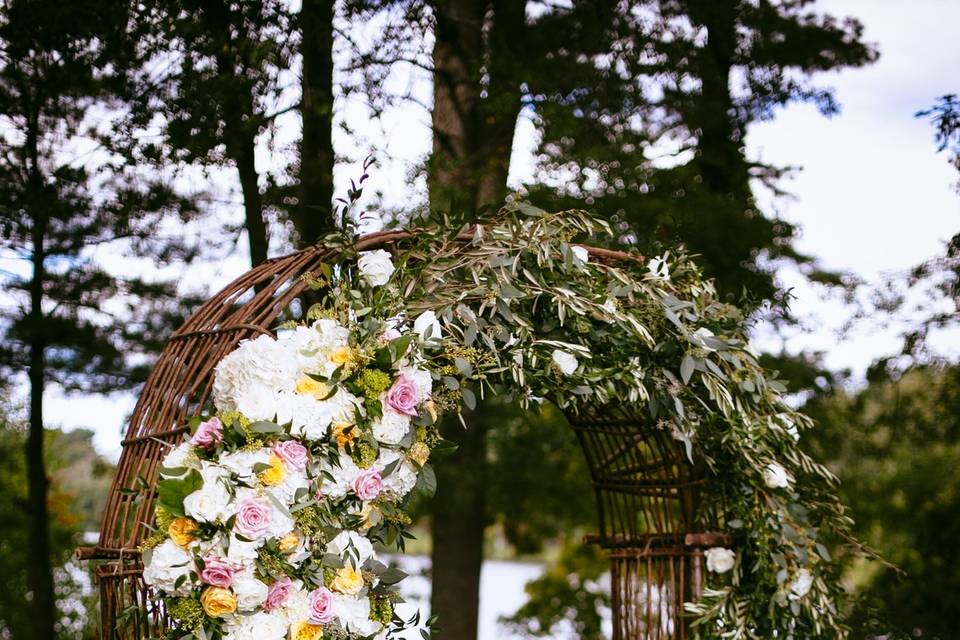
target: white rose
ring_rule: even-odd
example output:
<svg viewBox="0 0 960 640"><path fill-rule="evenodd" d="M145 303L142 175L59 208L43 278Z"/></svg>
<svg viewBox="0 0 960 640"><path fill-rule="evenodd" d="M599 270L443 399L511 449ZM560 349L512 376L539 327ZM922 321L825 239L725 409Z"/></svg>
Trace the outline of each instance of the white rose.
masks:
<svg viewBox="0 0 960 640"><path fill-rule="evenodd" d="M286 617L280 613L260 611L252 615L246 616L233 616L227 623L224 628L225 633L224 640L286 640L289 622Z"/></svg>
<svg viewBox="0 0 960 640"><path fill-rule="evenodd" d="M358 261L358 267L361 275L372 287L381 286L387 283L395 269L390 255L386 250L379 249L373 251L361 252Z"/></svg>
<svg viewBox="0 0 960 640"><path fill-rule="evenodd" d="M574 255L580 262L585 263L589 263L589 254L588 250L584 247L580 246L572 246L571 250Z"/></svg>
<svg viewBox="0 0 960 640"><path fill-rule="evenodd" d="M579 364L577 357L569 352L557 349L552 352L552 361L563 375L571 375L577 371Z"/></svg>
<svg viewBox="0 0 960 640"><path fill-rule="evenodd" d="M800 599L807 595L812 587L813 577L811 573L806 569L802 567L796 574L790 584L790 599Z"/></svg>
<svg viewBox="0 0 960 640"><path fill-rule="evenodd" d="M261 605L266 599L268 592L268 586L264 583L254 577L253 569L250 568L235 576L231 584L231 588L237 599L237 609L240 611L252 611Z"/></svg>
<svg viewBox="0 0 960 640"><path fill-rule="evenodd" d="M407 434L410 428L411 418L388 407L384 406L383 411L383 417L372 424L372 429L375 439L382 443L394 445L399 444Z"/></svg>
<svg viewBox="0 0 960 640"><path fill-rule="evenodd" d="M651 259L647 265L648 271L651 276L662 279L666 281L670 280L669 268L665 259L659 256Z"/></svg>
<svg viewBox="0 0 960 640"><path fill-rule="evenodd" d="M790 479L785 469L779 463L773 462L766 467L763 473L766 486L771 489L788 488L790 484Z"/></svg>
<svg viewBox="0 0 960 640"><path fill-rule="evenodd" d="M200 472L204 482L201 488L186 496L183 503L185 514L200 522L214 522L218 520L226 520L231 514L232 507L229 492L224 484L225 470L211 463L204 462Z"/></svg>
<svg viewBox="0 0 960 640"><path fill-rule="evenodd" d="M334 554L341 557L347 563L354 561L357 568L362 567L367 560L375 555L371 542L365 537L353 531L343 531L327 544L325 552Z"/></svg>
<svg viewBox="0 0 960 640"><path fill-rule="evenodd" d="M368 597L357 597L341 594L334 594L332 601L332 610L347 630L365 637L378 633L382 627L380 623L370 620L370 606Z"/></svg>
<svg viewBox="0 0 960 640"><path fill-rule="evenodd" d="M720 547L714 547L705 551L706 565L708 570L720 574L727 572L735 566L736 555L732 550Z"/></svg>
<svg viewBox="0 0 960 640"><path fill-rule="evenodd" d="M419 315L414 321L414 331L419 335L422 340L433 340L441 338L441 326L437 317L434 311L428 310Z"/></svg>
<svg viewBox="0 0 960 640"><path fill-rule="evenodd" d="M146 584L170 594L186 595L192 588L189 577L183 581L178 590L175 583L183 576L187 576L194 568L193 558L190 552L180 548L173 540L168 539L152 550L150 561L146 566L143 572L143 577Z"/></svg>

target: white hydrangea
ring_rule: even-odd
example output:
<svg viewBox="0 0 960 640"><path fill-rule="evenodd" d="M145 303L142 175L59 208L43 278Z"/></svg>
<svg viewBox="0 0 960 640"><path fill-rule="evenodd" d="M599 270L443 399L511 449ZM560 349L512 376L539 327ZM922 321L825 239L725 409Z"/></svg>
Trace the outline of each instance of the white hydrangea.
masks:
<svg viewBox="0 0 960 640"><path fill-rule="evenodd" d="M377 464L380 468L385 468L396 460L401 459L400 463L395 466L392 472L382 480L382 492L386 495L400 500L416 486L418 473L412 464L402 454L392 450L382 449Z"/></svg>
<svg viewBox="0 0 960 640"><path fill-rule="evenodd" d="M172 539L168 539L152 550L150 562L145 566L143 577L146 584L171 594L186 595L191 589L191 583L189 578L184 580L179 588L175 588L177 581L183 576L187 576L195 568L193 558L190 552L180 548Z"/></svg>
<svg viewBox="0 0 960 640"><path fill-rule="evenodd" d="M219 460L221 466L225 469L237 475L239 479L247 483L252 482L255 478L257 474L254 467L259 464L268 464L270 459L271 451L269 448L263 448L252 451L248 451L240 450L230 453L222 455Z"/></svg>
<svg viewBox="0 0 960 640"><path fill-rule="evenodd" d="M358 597L341 594L334 594L332 602L332 609L343 625L349 631L365 637L378 633L382 627L380 623L370 619L370 606L368 597Z"/></svg>
<svg viewBox="0 0 960 640"><path fill-rule="evenodd" d="M383 416L372 424L372 429L374 437L378 441L386 444L395 445L400 443L410 430L411 418L384 405L383 410Z"/></svg>
<svg viewBox="0 0 960 640"><path fill-rule="evenodd" d="M225 557L229 562L240 565L248 565L257 559L259 548L264 545L265 540L254 540L250 541L240 540L235 534L230 532L229 546Z"/></svg>
<svg viewBox="0 0 960 640"><path fill-rule="evenodd" d="M244 616L233 616L226 624L224 628L225 633L224 640L286 640L289 623L286 617L282 613L261 611L252 615Z"/></svg>
<svg viewBox="0 0 960 640"><path fill-rule="evenodd" d="M295 589L290 592L280 611L286 618L289 624L292 624L310 618L309 592L303 588L301 580L294 580L293 583Z"/></svg>
<svg viewBox="0 0 960 640"><path fill-rule="evenodd" d="M271 420L276 411L277 401L276 395L278 391L292 388L297 378L297 360L290 357L287 344L279 342L271 336L265 335L252 340L242 341L238 348L222 359L215 369L215 379L213 387L213 401L219 411L239 411L252 420Z"/></svg>
<svg viewBox="0 0 960 640"><path fill-rule="evenodd" d="M320 494L335 499L343 498L351 490L351 486L361 470L348 455L339 455L339 466L335 466L324 460L320 464L320 472L327 471L333 478L332 482L329 478L323 477L320 487Z"/></svg>
<svg viewBox="0 0 960 640"><path fill-rule="evenodd" d="M291 469L288 465L284 478L279 484L264 488L266 492L271 494L279 501L284 504L289 505L293 503L297 491L302 488L309 489L310 481L305 471Z"/></svg>
<svg viewBox="0 0 960 640"><path fill-rule="evenodd" d="M255 577L253 567L249 567L235 576L231 584L231 588L237 599L237 609L244 612L252 611L262 605L266 599L268 592L268 587L266 584Z"/></svg>
<svg viewBox="0 0 960 640"><path fill-rule="evenodd" d="M374 551L371 542L365 537L354 531L342 531L327 544L326 548L326 552L339 556L348 562L352 559L356 561L356 567L362 567L365 562L370 558L374 556ZM349 548L351 553L346 553Z"/></svg>

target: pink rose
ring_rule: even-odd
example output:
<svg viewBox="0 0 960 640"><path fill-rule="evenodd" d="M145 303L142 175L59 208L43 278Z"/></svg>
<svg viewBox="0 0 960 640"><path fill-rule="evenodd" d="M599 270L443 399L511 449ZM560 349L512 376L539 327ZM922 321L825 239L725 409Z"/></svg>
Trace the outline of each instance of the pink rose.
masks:
<svg viewBox="0 0 960 640"><path fill-rule="evenodd" d="M381 492L382 482L380 471L374 468L370 468L361 472L355 479L352 484L353 491L362 501L370 501L376 499Z"/></svg>
<svg viewBox="0 0 960 640"><path fill-rule="evenodd" d="M270 502L265 498L254 497L246 499L239 504L234 527L239 533L249 538L256 539L268 529L272 518L272 511Z"/></svg>
<svg viewBox="0 0 960 640"><path fill-rule="evenodd" d="M274 609L283 605L294 588L294 585L289 577L283 577L269 586L267 597L264 604L265 611L270 612Z"/></svg>
<svg viewBox="0 0 960 640"><path fill-rule="evenodd" d="M222 442L223 438L222 430L223 426L219 418L215 417L200 423L195 433L190 440L191 445L208 449L213 449Z"/></svg>
<svg viewBox="0 0 960 640"><path fill-rule="evenodd" d="M293 439L286 441L281 441L276 443L273 448L275 454L291 467L298 470L303 470L307 464L307 457L308 451L303 445Z"/></svg>
<svg viewBox="0 0 960 640"><path fill-rule="evenodd" d="M332 608L332 594L326 587L321 587L309 593L309 608L310 612L309 619L311 623L323 625L332 621L335 617Z"/></svg>
<svg viewBox="0 0 960 640"><path fill-rule="evenodd" d="M229 588L231 584L236 570L233 565L222 559L217 557L204 558L204 568L200 575L200 579L202 582L212 586L224 588Z"/></svg>
<svg viewBox="0 0 960 640"><path fill-rule="evenodd" d="M409 376L401 375L393 384L391 388L386 392L385 401L390 407L399 412L411 416L416 416L418 412L416 408L419 400L414 381Z"/></svg>

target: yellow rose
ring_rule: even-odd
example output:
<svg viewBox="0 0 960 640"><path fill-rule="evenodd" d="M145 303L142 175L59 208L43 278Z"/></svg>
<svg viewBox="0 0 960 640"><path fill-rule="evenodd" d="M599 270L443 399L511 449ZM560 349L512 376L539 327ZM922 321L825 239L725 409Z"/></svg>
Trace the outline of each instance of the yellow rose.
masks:
<svg viewBox="0 0 960 640"><path fill-rule="evenodd" d="M323 626L314 624L307 621L300 621L292 625L290 632L290 640L321 640L323 636Z"/></svg>
<svg viewBox="0 0 960 640"><path fill-rule="evenodd" d="M330 359L331 362L339 366L351 362L354 358L354 354L352 349L346 345L342 347L338 348L331 354Z"/></svg>
<svg viewBox="0 0 960 640"><path fill-rule="evenodd" d="M428 460L430 453L429 447L424 442L416 442L408 452L407 455L410 460L416 462L419 466L423 466Z"/></svg>
<svg viewBox="0 0 960 640"><path fill-rule="evenodd" d="M205 613L211 617L217 618L236 611L237 601L236 597L230 590L219 587L208 587L204 591L200 599L201 604Z"/></svg>
<svg viewBox="0 0 960 640"><path fill-rule="evenodd" d="M268 463L271 467L258 474L262 483L267 486L274 486L282 482L286 474L286 470L283 462L281 458L275 454L271 454Z"/></svg>
<svg viewBox="0 0 960 640"><path fill-rule="evenodd" d="M350 595L356 595L364 586L364 580L361 572L353 567L348 566L338 569L336 576L330 585L331 590Z"/></svg>
<svg viewBox="0 0 960 640"><path fill-rule="evenodd" d="M180 547L185 549L195 538L192 534L197 528L196 522L189 518L181 517L173 520L168 527L167 532L170 538Z"/></svg>
<svg viewBox="0 0 960 640"><path fill-rule="evenodd" d="M343 447L347 444L353 444L359 435L359 429L351 423L347 422L335 422L332 426L332 434L336 441L339 447Z"/></svg>
<svg viewBox="0 0 960 640"><path fill-rule="evenodd" d="M283 553L290 553L296 550L300 543L301 539L300 533L295 530L279 539L278 544L279 550Z"/></svg>
<svg viewBox="0 0 960 640"><path fill-rule="evenodd" d="M311 395L318 399L322 399L328 395L330 390L328 386L309 377L305 376L296 381L295 392L299 395Z"/></svg>

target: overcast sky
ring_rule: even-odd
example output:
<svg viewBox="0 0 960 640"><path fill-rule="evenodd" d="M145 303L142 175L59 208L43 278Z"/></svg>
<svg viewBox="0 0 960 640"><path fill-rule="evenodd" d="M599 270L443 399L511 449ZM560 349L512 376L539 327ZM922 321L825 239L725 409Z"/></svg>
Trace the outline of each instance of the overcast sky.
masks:
<svg viewBox="0 0 960 640"><path fill-rule="evenodd" d="M871 67L820 76L819 81L834 87L843 112L828 121L808 105L795 106L777 114L773 121L754 125L746 137L750 155L769 162L803 166L803 171L786 185L798 199L776 204L778 214L802 227L798 248L821 259L825 267L846 271L874 282L941 252L945 241L960 229L960 197L953 188L958 178L943 155L936 155L931 125L912 116L942 94L960 92L960 46L956 45L956 25L960 24L960 3L955 0L822 0L819 5L835 15L855 15L865 23L867 40L878 43L882 58ZM795 332L782 341L761 330L756 338L761 347L820 350L831 368L850 368L859 375L872 360L898 348L892 332L861 331L854 337L839 341L835 331L850 314L838 302L821 300L822 293L804 284L797 274L786 271L779 275L785 286L794 287L794 310L808 318L807 332ZM45 406L49 426L95 428L97 448L117 458L123 422L134 401L123 393L110 397L65 397L54 389L49 392ZM405 170L429 149L428 113L413 107L392 113L384 128L369 132L370 139L379 138L394 160L374 176L371 186L387 193L403 193L408 187ZM510 178L518 180L530 172L533 129L529 122L520 122ZM219 264L208 279L224 284L242 272L247 260L240 250L235 258ZM338 166L337 181L340 186L357 173L355 165ZM404 83L430 98L418 79L401 78ZM274 157L264 149L258 158L262 169L268 167ZM363 127L363 110L356 108L350 124ZM350 144L340 135L338 145Z"/></svg>

